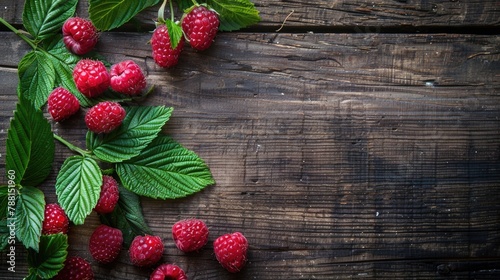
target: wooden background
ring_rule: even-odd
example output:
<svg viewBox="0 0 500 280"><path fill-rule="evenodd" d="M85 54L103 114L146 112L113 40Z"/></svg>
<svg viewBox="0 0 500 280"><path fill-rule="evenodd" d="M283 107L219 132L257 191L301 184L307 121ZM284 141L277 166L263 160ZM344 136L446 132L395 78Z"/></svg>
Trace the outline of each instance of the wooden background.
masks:
<svg viewBox="0 0 500 280"><path fill-rule="evenodd" d="M201 156L209 165L217 183L188 198L171 201L142 200L145 216L149 225L165 241L164 261L179 264L192 279L500 279L500 3L493 0L400 0L344 1L322 0L253 0L263 19L259 24L238 32L220 33L211 49L199 53L186 48L177 67L167 70L155 66L147 43L158 6L143 12L132 23L112 32L102 34L97 50L113 63L131 58L145 69L149 84L157 87L146 103L173 106L174 112L164 131ZM9 120L16 103L17 63L29 49L20 39L0 26L0 142L5 143ZM242 231L250 241L249 263L239 274L228 274L214 259L211 242L219 235L233 231ZM210 227L210 242L200 254L186 255L177 250L171 239L171 226L177 220L189 217L202 218ZM123 250L117 262L107 267L91 262L97 279L147 279L151 270L134 268ZM91 215L83 226L73 226L70 231L70 252L91 260L87 247L88 238L98 223L97 216ZM53 124L54 131L83 148L85 134L84 111L64 124ZM42 187L49 203L55 201L54 178L62 162L72 153L58 143L53 175ZM0 16L20 27L22 7L21 1L0 0ZM16 275L6 274L3 254L1 279L18 279L27 274L23 251L20 247ZM86 16L87 1L80 1L79 15ZM3 170L5 149L3 144L0 149ZM282 30L276 31L291 12Z"/></svg>

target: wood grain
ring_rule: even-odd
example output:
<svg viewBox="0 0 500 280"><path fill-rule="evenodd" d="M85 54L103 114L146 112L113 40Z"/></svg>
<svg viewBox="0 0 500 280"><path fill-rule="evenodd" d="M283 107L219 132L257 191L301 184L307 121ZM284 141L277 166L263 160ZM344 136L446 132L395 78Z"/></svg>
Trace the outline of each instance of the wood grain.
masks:
<svg viewBox="0 0 500 280"><path fill-rule="evenodd" d="M98 51L113 63L129 57L146 69L149 83L157 85L155 92L145 104L165 104L176 109L164 131L202 156L213 171L217 184L188 198L172 201L143 200L144 213L153 230L164 238L166 246L165 260L183 265L191 279L330 279L338 277L399 279L416 275L423 279L447 273L456 277L484 276L491 272L498 276L499 260L499 210L500 106L498 70L500 55L469 56L494 49L497 45L497 36L388 34L221 34L212 50L200 54L187 49L176 69L164 70L156 67L150 57L147 34L107 33L102 36ZM251 241L250 260L247 268L238 275L229 275L220 268L212 256L210 243L199 255L187 256L177 251L170 238L170 226L179 218L200 217L211 226L211 241L220 234L231 231L243 231ZM1 53L2 93L2 143L15 101L15 65L27 47L22 47L11 56ZM143 279L150 272L131 267L124 251L118 262L110 267L93 264L98 279ZM85 226L74 226L70 232L71 252L90 258L86 248L87 238L98 223L96 216L90 216ZM54 131L84 147L82 113L65 124L54 124ZM49 201L55 201L53 186L55 173L70 152L59 145L52 177L42 188L47 192ZM9 34L2 34L2 50L19 39Z"/></svg>
<svg viewBox="0 0 500 280"><path fill-rule="evenodd" d="M175 112L163 131L200 155L210 167L217 183L190 197L171 201L142 199L145 218L155 233L163 237L166 250L163 261L176 263L185 269L191 279L500 279L500 274L500 51L500 38L497 34L408 33L404 26L423 27L455 26L498 27L498 4L493 1L312 1L254 1L264 19L255 29L219 34L212 48L202 53L186 48L177 67L167 70L157 67L152 60L148 32L109 32L102 34L96 50L112 63L131 58L145 70L149 85L155 85L154 93L142 104L172 106ZM239 274L228 274L214 259L211 242L200 253L186 255L177 250L171 239L170 228L176 220L189 217L202 218L210 227L210 242L225 232L242 231L250 241L249 264ZM30 48L11 33L0 32L0 141L4 144L16 99L17 63ZM147 279L151 270L132 267L124 249L116 263L104 266L92 261L96 279ZM93 213L83 226L73 226L70 231L70 253L92 260L87 248L88 237L100 221ZM53 125L53 131L81 147L85 146L84 109L79 114L63 123ZM49 202L56 202L53 186L57 172L70 151L58 143L52 175L42 186ZM0 272L0 279L20 279L27 274L26 254L20 245L16 277ZM19 4L0 2L1 16L20 24ZM272 32L292 10L286 26L294 31ZM401 33L379 33L383 28L400 26ZM353 32L332 33L332 27L341 27ZM148 9L137 18L145 23L150 13ZM0 254L0 270L5 268L4 254ZM5 145L0 145L1 159L5 154ZM88 3L81 1L80 10Z"/></svg>
<svg viewBox="0 0 500 280"><path fill-rule="evenodd" d="M253 0L255 7L259 10L262 21L257 25L252 27L253 30L277 30L286 21L284 32L296 29L311 31L319 30L324 31L333 28L354 33L367 33L378 32L383 28L398 28L399 30L419 28L425 30L429 27L440 27L451 28L456 27L458 32L465 27L475 27L479 30L484 29L492 30L500 25L500 12L498 0L471 0L467 1L445 0L428 1L424 0L316 0L305 1L301 0L283 0L277 1ZM22 24L22 1L16 1L0 0L0 16L13 24ZM146 30L153 28L153 19L157 18L158 5L148 9L139 14L126 28L136 28L141 25ZM88 1L79 1L79 16L87 16ZM181 13L176 12L179 18Z"/></svg>

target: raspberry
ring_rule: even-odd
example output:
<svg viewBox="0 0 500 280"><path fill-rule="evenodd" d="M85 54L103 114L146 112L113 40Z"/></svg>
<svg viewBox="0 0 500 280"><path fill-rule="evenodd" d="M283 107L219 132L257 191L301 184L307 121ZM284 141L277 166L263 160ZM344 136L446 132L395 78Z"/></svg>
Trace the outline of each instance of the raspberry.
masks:
<svg viewBox="0 0 500 280"><path fill-rule="evenodd" d="M248 246L248 241L241 232L237 232L230 234L226 234L219 237L214 241L214 252L217 259L222 266L228 271L233 273L238 272L242 269L245 264L247 259L246 257Z"/></svg>
<svg viewBox="0 0 500 280"><path fill-rule="evenodd" d="M120 126L124 118L125 118L126 112L120 104L116 102L106 101L97 104L88 110L85 116L85 122L89 130L90 130L96 133L108 133Z"/></svg>
<svg viewBox="0 0 500 280"><path fill-rule="evenodd" d="M89 98L95 97L100 95L107 90L110 84L110 76L104 64L100 61L88 59L81 59L75 66L73 73L73 78L78 89L82 94Z"/></svg>
<svg viewBox="0 0 500 280"><path fill-rule="evenodd" d="M172 264L162 264L154 270L152 274L150 276L150 280L187 280L187 277L185 273L181 268L176 265Z"/></svg>
<svg viewBox="0 0 500 280"><path fill-rule="evenodd" d="M151 266L158 262L161 258L164 250L164 246L160 237L145 234L145 236L136 236L132 242L129 249L129 254L131 262L135 265L141 267Z"/></svg>
<svg viewBox="0 0 500 280"><path fill-rule="evenodd" d="M187 40L191 46L193 48L200 51L204 50L210 47L217 33L220 21L218 15L215 11L211 10L204 6L197 6L189 12L183 16L182 21L182 28L187 37Z"/></svg>
<svg viewBox="0 0 500 280"><path fill-rule="evenodd" d="M42 225L42 234L48 235L49 234L63 233L66 234L69 228L69 220L66 214L62 208L56 202L51 204L46 204L44 214L44 219Z"/></svg>
<svg viewBox="0 0 500 280"><path fill-rule="evenodd" d="M53 279L56 280L94 280L94 275L90 263L84 259L80 257L76 256L71 256L66 259L64 267Z"/></svg>
<svg viewBox="0 0 500 280"><path fill-rule="evenodd" d="M183 49L184 45L184 40L182 37L175 49L172 49L171 44L170 37L168 33L166 25L160 25L154 30L151 41L153 58L156 63L160 66L164 68L168 68L177 65L180 54Z"/></svg>
<svg viewBox="0 0 500 280"><path fill-rule="evenodd" d="M59 122L69 117L77 112L80 108L80 104L77 98L66 89L62 87L58 87L52 91L48 98L48 111L54 120L54 121Z"/></svg>
<svg viewBox="0 0 500 280"><path fill-rule="evenodd" d="M178 249L184 252L189 252L196 251L200 249L207 243L208 239L209 232L207 227L205 223L201 220L197 219L189 219L187 220L182 220L175 223L172 228L172 235Z"/></svg>
<svg viewBox="0 0 500 280"><path fill-rule="evenodd" d="M110 85L113 90L117 92L129 95L136 95L141 93L146 86L146 80L144 75L141 69L134 61L130 60L126 60L112 66L110 72Z"/></svg>
<svg viewBox="0 0 500 280"><path fill-rule="evenodd" d="M102 175L103 182L101 188L100 197L94 209L97 213L102 214L112 213L118 201L119 197L118 183L113 177L106 175Z"/></svg>
<svg viewBox="0 0 500 280"><path fill-rule="evenodd" d="M62 27L63 41L68 49L72 52L78 55L82 55L92 50L96 44L98 40L98 32L97 30L91 21L78 17L71 17L66 20Z"/></svg>
<svg viewBox="0 0 500 280"><path fill-rule="evenodd" d="M101 263L105 264L113 262L118 256L120 252L123 241L123 237L122 232L118 229L105 225L101 225L97 227L91 236L89 242L89 249L90 253L95 260Z"/></svg>

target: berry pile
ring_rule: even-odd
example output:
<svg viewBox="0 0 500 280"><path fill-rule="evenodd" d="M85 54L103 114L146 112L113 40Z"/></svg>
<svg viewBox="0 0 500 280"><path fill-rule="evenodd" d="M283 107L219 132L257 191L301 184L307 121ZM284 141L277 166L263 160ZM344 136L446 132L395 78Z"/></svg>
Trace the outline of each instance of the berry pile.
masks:
<svg viewBox="0 0 500 280"><path fill-rule="evenodd" d="M110 72L102 61L85 58L78 61L73 70L73 77L76 87L81 94L90 99L100 97L110 89L115 92L128 96L141 95L146 87L146 80L141 67L131 60L125 60L111 66ZM96 45L98 36L96 30L91 21L77 17L71 17L63 25L64 42L67 48L74 53L79 55L89 52ZM98 103L88 110L85 115L85 122L89 130L98 134L111 132L120 126L127 113L118 102L103 101ZM48 96L48 111L54 121L60 122L77 113L80 108L80 104L77 98L66 88L58 87Z"/></svg>
<svg viewBox="0 0 500 280"><path fill-rule="evenodd" d="M107 90L127 96L141 95L146 86L146 79L140 67L133 60L125 60L111 66L109 71L102 61L84 58L74 66L73 77L76 87L86 98L93 99L100 97L100 101L86 111L84 121L89 130L97 134L109 133L119 128L128 112L117 102L102 100ZM218 13L205 6L195 5L184 14L180 23L183 34L173 48L168 29L164 22L155 29L151 42L155 62L162 67L171 67L177 63L185 42L189 43L194 50L202 51L210 47L216 35L219 25ZM160 236L144 234L134 237L128 249L129 262L137 267L148 268L155 267L149 279L187 279L185 272L177 265L162 262L164 251L164 243ZM93 259L100 264L109 264L117 259L124 245L124 236L121 230L102 223L94 230L89 239L88 250ZM213 241L214 254L217 261L228 271L233 273L242 270L247 260L248 240L239 232L223 234ZM209 230L205 222L199 219L184 219L176 222L172 227L172 240L180 251L188 253L201 251L209 239ZM98 36L96 29L89 20L75 17L68 19L63 28L64 42L69 50L79 55L90 52L96 44ZM55 122L62 122L78 112L80 108L79 100L67 89L58 86L49 96L47 110ZM112 214L121 196L118 183L112 176L103 175L99 198L93 210L100 215ZM67 234L69 229L69 220L63 209L57 204L46 204L43 234ZM91 264L86 260L77 256L71 256L66 259L64 267L54 279L93 279Z"/></svg>

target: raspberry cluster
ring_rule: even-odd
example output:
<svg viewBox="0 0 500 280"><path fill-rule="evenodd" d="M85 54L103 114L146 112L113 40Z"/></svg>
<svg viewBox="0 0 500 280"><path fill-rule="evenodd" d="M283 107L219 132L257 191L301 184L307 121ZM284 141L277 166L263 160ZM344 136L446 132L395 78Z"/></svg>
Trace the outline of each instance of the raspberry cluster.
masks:
<svg viewBox="0 0 500 280"><path fill-rule="evenodd" d="M90 99L100 97L109 89L126 96L136 96L141 94L146 87L146 79L141 67L131 60L125 60L111 66L110 72L102 61L85 58L78 61L73 70L73 77L76 87L81 94ZM97 31L91 21L77 17L73 17L66 20L62 29L64 37L63 41L68 49L78 55L84 54L92 50L96 44L98 36ZM108 133L119 127L127 113L118 102L103 101L98 103L88 110L85 115L85 122L89 130L95 133ZM70 117L78 112L80 108L80 102L67 88L59 87L51 92L48 98L48 111L54 121L60 122Z"/></svg>
<svg viewBox="0 0 500 280"><path fill-rule="evenodd" d="M183 36L179 40L177 44L173 44L170 33L164 20L160 18L157 27L154 31L151 39L152 53L153 58L157 65L164 68L172 67L178 64L179 57L183 49L186 41L194 50L201 51L208 49L213 43L219 28L220 21L217 12L205 5L198 5L198 4L185 11L181 19L180 24Z"/></svg>
<svg viewBox="0 0 500 280"><path fill-rule="evenodd" d="M161 262L164 251L164 244L160 236L150 235L149 234L136 236L133 240L128 250L130 262L135 266L145 268L156 267L150 276L150 279L187 279L185 272L177 265ZM215 239L213 243L215 257L226 270L232 273L239 272L244 266L247 260L248 241L242 233L238 232L223 234ZM205 222L199 219L184 219L176 222L172 227L172 238L179 250L187 253L200 251L208 242L209 231ZM89 250L93 258L100 263L106 264L115 261L121 250L123 240L121 230L104 225L100 225L93 233L90 239L89 246Z"/></svg>
<svg viewBox="0 0 500 280"><path fill-rule="evenodd" d="M98 100L95 105L86 110L84 120L89 130L98 134L107 134L119 128L127 114L126 110L117 102L103 100L108 90L127 96L141 95L146 86L146 79L140 67L133 60L125 60L111 66L109 71L105 64L101 61L88 58L81 58L73 69L73 79L78 90L82 95L91 100ZM174 49L166 22L159 24L153 33L151 43L154 61L160 66L167 68L177 64L182 50L186 41L194 50L201 51L208 49L213 42L219 28L219 18L217 13L206 6L196 5L186 11L179 23L183 34ZM164 243L160 236L146 234L137 236L131 242L128 252L130 262L137 267L150 268L155 267L149 279L187 279L185 272L178 265L161 262L164 252ZM116 260L123 248L124 238L122 230L102 223L91 234L88 246L89 253L96 262L103 264L110 264ZM223 234L213 241L214 255L218 262L228 271L233 273L241 270L247 261L248 241L241 232ZM82 55L92 51L100 36L91 21L77 17L72 17L65 22L62 28L64 42L68 50L78 55ZM209 230L205 222L199 219L186 219L176 222L172 227L172 239L178 249L184 253L199 252L209 241ZM66 88L58 87L49 94L47 110L55 122L61 122L76 114L80 109L80 101ZM93 210L100 215L112 213L119 202L120 195L118 183L112 176L103 175L100 196ZM63 209L57 204L46 204L42 229L43 234L69 233L69 220ZM66 259L64 267L54 279L93 279L93 273L89 261L77 256L71 256Z"/></svg>

